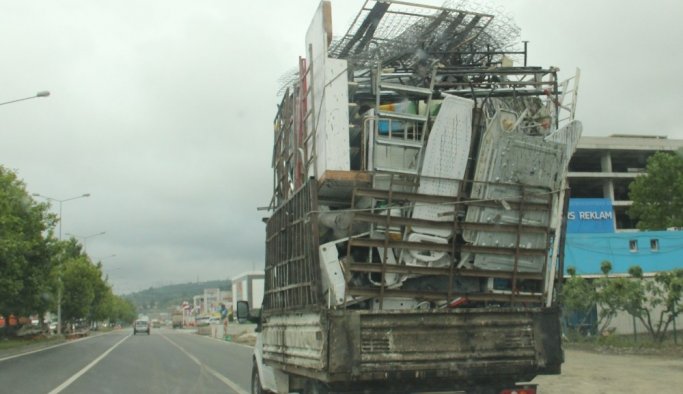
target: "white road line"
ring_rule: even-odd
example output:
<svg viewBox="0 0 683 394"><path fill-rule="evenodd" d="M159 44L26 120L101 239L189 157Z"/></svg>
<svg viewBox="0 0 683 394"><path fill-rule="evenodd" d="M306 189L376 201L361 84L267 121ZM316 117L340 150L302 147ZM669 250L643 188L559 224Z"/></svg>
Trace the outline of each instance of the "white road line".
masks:
<svg viewBox="0 0 683 394"><path fill-rule="evenodd" d="M167 337L165 335L161 334L162 337L169 342L174 346L177 348L187 356L194 362L199 366L201 366L201 362L195 357L179 345L174 342Z"/></svg>
<svg viewBox="0 0 683 394"><path fill-rule="evenodd" d="M122 343L132 335L129 334L119 341L85 367L72 376L60 385L47 394L55 394L59 393L63 390L70 385L81 376L94 366L111 352Z"/></svg>
<svg viewBox="0 0 683 394"><path fill-rule="evenodd" d="M179 345L166 336L167 335L159 334L177 348L187 356L194 362L199 366L203 368L225 384L238 394L249 394L249 392L245 390L240 387L235 383L226 377L202 362Z"/></svg>
<svg viewBox="0 0 683 394"><path fill-rule="evenodd" d="M34 350L9 356L2 358L0 358L0 362L20 357L47 350L67 345L94 338L104 335L109 335L114 331L107 333L99 334L68 341L54 345Z"/></svg>
<svg viewBox="0 0 683 394"><path fill-rule="evenodd" d="M204 368L218 379L228 386L237 393L240 394L248 394L250 393L242 389L233 382L223 375L204 364Z"/></svg>

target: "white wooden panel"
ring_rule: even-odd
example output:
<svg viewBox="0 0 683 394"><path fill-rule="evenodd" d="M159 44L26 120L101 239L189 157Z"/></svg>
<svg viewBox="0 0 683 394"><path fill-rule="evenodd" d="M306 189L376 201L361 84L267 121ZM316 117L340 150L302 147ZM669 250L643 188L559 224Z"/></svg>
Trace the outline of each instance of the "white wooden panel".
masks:
<svg viewBox="0 0 683 394"><path fill-rule="evenodd" d="M323 103L323 96L325 76L325 61L327 57L327 35L325 27L325 7L330 5L321 2L312 19L306 34L306 56L308 63L308 67L313 71L308 73L307 81L311 94L308 101L313 110L312 116L309 116L306 123L306 136L316 132L316 146L324 146L324 133L320 124L325 125L325 113ZM316 151L312 151L312 142L309 141L308 158L317 155L316 166L321 162L325 161L324 154L324 150L316 149ZM310 167L307 176L314 176L313 167Z"/></svg>
<svg viewBox="0 0 683 394"><path fill-rule="evenodd" d="M324 154L325 160L321 163L318 174L322 175L326 170L350 170L349 124L348 93L347 61L342 59L333 59L327 58L325 63L326 75L323 106L325 111L324 146Z"/></svg>
<svg viewBox="0 0 683 394"><path fill-rule="evenodd" d="M318 177L322 176L326 170L350 170L348 124L348 84L346 72L347 64L345 60L337 59L331 59L327 57L328 47L331 37L331 7L329 1L322 1L316 11L306 34L306 50L309 68L313 71L308 76L308 85L312 92L313 115L308 118L306 125L307 133L315 132L315 152L309 151L309 156L314 153L316 157L315 163ZM307 176L315 175L311 168Z"/></svg>
<svg viewBox="0 0 683 394"><path fill-rule="evenodd" d="M454 96L449 96L444 99L431 131L425 148L418 193L455 197L459 189L460 180L464 178L470 148L472 128L472 110L475 103L471 100ZM453 206L441 205L419 205L414 208L413 218L444 221L451 221L453 216L439 216L440 213L448 212L453 210ZM414 226L414 232L447 237L452 232L449 230Z"/></svg>

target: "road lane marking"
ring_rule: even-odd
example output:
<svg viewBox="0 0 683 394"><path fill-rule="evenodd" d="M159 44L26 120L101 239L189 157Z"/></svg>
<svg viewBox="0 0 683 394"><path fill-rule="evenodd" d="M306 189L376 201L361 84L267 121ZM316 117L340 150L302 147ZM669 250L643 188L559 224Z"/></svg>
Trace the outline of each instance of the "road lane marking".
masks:
<svg viewBox="0 0 683 394"><path fill-rule="evenodd" d="M105 335L108 335L114 333L114 331L111 332L98 334L73 340L68 340L64 342L46 347L13 355L2 358L0 358L0 362L20 357L47 350L79 342Z"/></svg>
<svg viewBox="0 0 683 394"><path fill-rule="evenodd" d="M100 361L104 358L123 342L131 336L130 334L119 341L98 357L89 364L83 368L60 385L47 394L58 394L94 366Z"/></svg>
<svg viewBox="0 0 683 394"><path fill-rule="evenodd" d="M228 386L237 393L240 394L248 394L250 393L242 389L233 382L223 375L204 364L204 368L218 379Z"/></svg>
<svg viewBox="0 0 683 394"><path fill-rule="evenodd" d="M238 394L249 394L249 392L243 389L231 380L212 368L202 362L182 347L163 334L160 334L161 336L182 352L187 356L194 362L199 366L203 368L210 373L219 380L225 384Z"/></svg>
<svg viewBox="0 0 683 394"><path fill-rule="evenodd" d="M167 337L165 335L161 334L162 337L169 342L174 346L177 348L187 356L195 363L199 366L201 366L201 361L188 352L183 348L179 345L174 342Z"/></svg>

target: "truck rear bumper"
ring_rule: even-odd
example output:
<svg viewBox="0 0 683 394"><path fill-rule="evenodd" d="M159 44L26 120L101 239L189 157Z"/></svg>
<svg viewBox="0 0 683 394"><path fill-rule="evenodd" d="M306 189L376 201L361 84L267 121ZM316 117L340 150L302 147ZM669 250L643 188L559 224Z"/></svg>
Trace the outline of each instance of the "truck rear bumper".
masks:
<svg viewBox="0 0 683 394"><path fill-rule="evenodd" d="M277 335L269 335L269 323L264 323L264 359L284 371L329 382L385 383L394 382L429 382L439 386L452 386L456 381L467 385L495 381L506 382L527 381L540 374L558 374L563 360L560 335L559 312L558 308L497 308L493 309L465 309L453 311L424 311L376 312L364 310L325 311L316 319L309 315L306 326L295 325L291 331L286 325L276 324Z"/></svg>

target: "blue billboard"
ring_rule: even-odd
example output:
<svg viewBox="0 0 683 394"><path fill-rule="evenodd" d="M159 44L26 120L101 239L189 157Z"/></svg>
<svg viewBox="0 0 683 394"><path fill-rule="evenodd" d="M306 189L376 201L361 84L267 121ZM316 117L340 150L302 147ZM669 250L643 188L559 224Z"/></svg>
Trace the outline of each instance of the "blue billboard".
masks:
<svg viewBox="0 0 683 394"><path fill-rule="evenodd" d="M613 233L615 230L615 216L611 200L604 198L572 198L569 202L567 229L567 233Z"/></svg>

